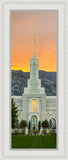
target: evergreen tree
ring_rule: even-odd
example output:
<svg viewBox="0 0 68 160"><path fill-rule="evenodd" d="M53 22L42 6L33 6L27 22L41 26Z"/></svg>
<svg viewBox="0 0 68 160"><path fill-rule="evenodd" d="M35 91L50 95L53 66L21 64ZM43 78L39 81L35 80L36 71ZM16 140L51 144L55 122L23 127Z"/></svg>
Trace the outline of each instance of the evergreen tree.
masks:
<svg viewBox="0 0 68 160"><path fill-rule="evenodd" d="M41 122L41 121L39 121L38 128L39 126L39 130L40 132Z"/></svg>
<svg viewBox="0 0 68 160"><path fill-rule="evenodd" d="M31 127L31 122L29 120L29 131Z"/></svg>
<svg viewBox="0 0 68 160"><path fill-rule="evenodd" d="M15 128L17 126L18 120L18 107L15 106L15 103L13 97L11 101L12 114L12 128Z"/></svg>

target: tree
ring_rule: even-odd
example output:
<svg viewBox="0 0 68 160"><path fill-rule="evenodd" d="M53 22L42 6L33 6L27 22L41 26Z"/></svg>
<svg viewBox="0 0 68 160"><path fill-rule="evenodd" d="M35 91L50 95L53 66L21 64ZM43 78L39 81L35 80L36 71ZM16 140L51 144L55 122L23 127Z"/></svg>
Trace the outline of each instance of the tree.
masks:
<svg viewBox="0 0 68 160"><path fill-rule="evenodd" d="M29 120L29 131L31 127L31 122Z"/></svg>
<svg viewBox="0 0 68 160"><path fill-rule="evenodd" d="M38 126L40 132L41 122L40 120Z"/></svg>
<svg viewBox="0 0 68 160"><path fill-rule="evenodd" d="M48 128L49 126L49 122L46 120L42 122L42 127L44 128Z"/></svg>
<svg viewBox="0 0 68 160"><path fill-rule="evenodd" d="M16 107L15 103L13 98L12 97L11 103L12 115L12 128L15 128L17 126L18 120L18 107Z"/></svg>
<svg viewBox="0 0 68 160"><path fill-rule="evenodd" d="M20 123L20 127L23 128L27 127L27 121L26 120L22 120Z"/></svg>

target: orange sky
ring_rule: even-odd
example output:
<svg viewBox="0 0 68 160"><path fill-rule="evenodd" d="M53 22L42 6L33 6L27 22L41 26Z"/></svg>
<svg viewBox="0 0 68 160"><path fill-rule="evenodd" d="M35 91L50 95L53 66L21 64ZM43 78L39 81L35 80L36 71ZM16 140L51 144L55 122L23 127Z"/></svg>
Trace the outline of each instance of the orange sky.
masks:
<svg viewBox="0 0 68 160"><path fill-rule="evenodd" d="M11 14L11 66L13 70L17 70L28 71L26 72L30 71L30 58L33 56L34 44L33 36L35 33L36 37L35 52L37 57L39 58L39 70L52 71L56 71L57 69L57 11L28 11L30 12L24 11L25 12L19 11L12 11Z"/></svg>

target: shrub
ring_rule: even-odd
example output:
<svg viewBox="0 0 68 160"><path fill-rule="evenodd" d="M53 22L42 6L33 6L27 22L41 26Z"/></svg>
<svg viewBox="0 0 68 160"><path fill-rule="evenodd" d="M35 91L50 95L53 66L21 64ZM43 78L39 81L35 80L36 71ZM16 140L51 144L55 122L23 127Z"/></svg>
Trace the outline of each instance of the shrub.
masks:
<svg viewBox="0 0 68 160"><path fill-rule="evenodd" d="M34 133L38 133L38 130L33 130Z"/></svg>
<svg viewBox="0 0 68 160"><path fill-rule="evenodd" d="M56 129L51 129L50 132L51 134L56 135Z"/></svg>
<svg viewBox="0 0 68 160"><path fill-rule="evenodd" d="M49 122L46 120L42 122L42 127L44 128L48 128L49 126Z"/></svg>
<svg viewBox="0 0 68 160"><path fill-rule="evenodd" d="M25 135L25 131L23 129L22 131L22 135Z"/></svg>
<svg viewBox="0 0 68 160"><path fill-rule="evenodd" d="M19 129L21 130L17 130L13 133L11 134L14 135L25 135L25 130Z"/></svg>
<svg viewBox="0 0 68 160"><path fill-rule="evenodd" d="M22 129L20 129L16 132L19 134L22 134Z"/></svg>
<svg viewBox="0 0 68 160"><path fill-rule="evenodd" d="M31 133L31 130L29 128L28 133Z"/></svg>
<svg viewBox="0 0 68 160"><path fill-rule="evenodd" d="M50 129L46 129L46 134L50 134Z"/></svg>
<svg viewBox="0 0 68 160"><path fill-rule="evenodd" d="M27 121L26 120L22 120L20 123L20 127L23 128L27 127Z"/></svg>
<svg viewBox="0 0 68 160"><path fill-rule="evenodd" d="M46 134L46 130L42 130L44 131L41 133Z"/></svg>

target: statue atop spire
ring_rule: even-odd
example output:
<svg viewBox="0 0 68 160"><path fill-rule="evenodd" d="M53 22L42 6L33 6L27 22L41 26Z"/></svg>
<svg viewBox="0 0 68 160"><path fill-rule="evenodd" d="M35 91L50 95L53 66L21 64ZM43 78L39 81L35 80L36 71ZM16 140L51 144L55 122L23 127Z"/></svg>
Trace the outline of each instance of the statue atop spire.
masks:
<svg viewBox="0 0 68 160"><path fill-rule="evenodd" d="M37 57L35 55L35 44L36 36L34 34L34 52L33 57Z"/></svg>

